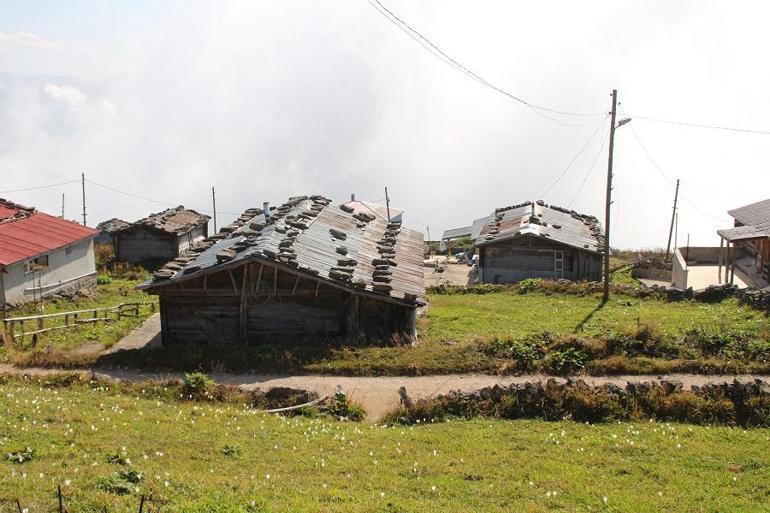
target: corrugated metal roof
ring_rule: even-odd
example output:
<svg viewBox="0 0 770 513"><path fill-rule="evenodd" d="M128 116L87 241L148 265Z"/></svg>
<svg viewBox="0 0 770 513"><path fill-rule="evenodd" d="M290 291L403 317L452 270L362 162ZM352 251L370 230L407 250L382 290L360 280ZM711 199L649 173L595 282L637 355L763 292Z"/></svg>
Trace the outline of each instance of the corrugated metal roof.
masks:
<svg viewBox="0 0 770 513"><path fill-rule="evenodd" d="M183 265L173 265L157 274L154 282L144 284L141 288L149 288L190 278L246 260L259 260L291 267L339 286L364 293L383 295L412 304L424 301L423 261L423 235L419 232L402 227L398 222L388 223L386 219L357 211L350 206L334 204L320 196L291 198L276 210L272 210L268 222L260 209L248 209L235 223L204 242L204 246L209 246Z"/></svg>
<svg viewBox="0 0 770 513"><path fill-rule="evenodd" d="M185 208L181 205L151 215L127 226L121 228L118 230L127 230L141 226L147 227L173 234L180 235L184 234L200 226L204 225L209 221L210 217L199 213L193 210Z"/></svg>
<svg viewBox="0 0 770 513"><path fill-rule="evenodd" d="M474 222L474 229L481 228L474 240L477 246L485 245L529 235L546 238L585 251L597 253L604 250L604 236L598 218L581 214L574 211L540 202L528 202L498 209L492 215Z"/></svg>
<svg viewBox="0 0 770 513"><path fill-rule="evenodd" d="M455 238L470 237L472 230L472 225L463 227L451 229L444 231L442 236L442 240L455 239Z"/></svg>
<svg viewBox="0 0 770 513"><path fill-rule="evenodd" d="M744 225L755 226L770 226L770 199L767 199L728 211L728 214Z"/></svg>
<svg viewBox="0 0 770 513"><path fill-rule="evenodd" d="M24 207L0 200L5 211L15 211L9 212L0 224L0 265L9 265L44 254L61 247L98 235L99 231L81 225L74 222L65 220ZM14 215L20 216L14 220L9 217Z"/></svg>
<svg viewBox="0 0 770 513"><path fill-rule="evenodd" d="M718 230L718 234L724 239L730 242L735 242L745 240L758 239L770 237L770 227L744 226Z"/></svg>

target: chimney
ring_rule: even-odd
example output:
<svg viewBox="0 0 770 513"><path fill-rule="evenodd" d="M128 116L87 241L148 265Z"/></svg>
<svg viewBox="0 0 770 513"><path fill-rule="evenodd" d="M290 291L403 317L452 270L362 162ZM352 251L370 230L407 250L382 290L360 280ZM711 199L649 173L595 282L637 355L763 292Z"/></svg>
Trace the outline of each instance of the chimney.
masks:
<svg viewBox="0 0 770 513"><path fill-rule="evenodd" d="M355 193L351 193L351 201L355 201Z"/></svg>
<svg viewBox="0 0 770 513"><path fill-rule="evenodd" d="M271 217L270 214L270 206L269 202L265 201L264 203L263 201L263 213L265 217L265 220L267 220Z"/></svg>

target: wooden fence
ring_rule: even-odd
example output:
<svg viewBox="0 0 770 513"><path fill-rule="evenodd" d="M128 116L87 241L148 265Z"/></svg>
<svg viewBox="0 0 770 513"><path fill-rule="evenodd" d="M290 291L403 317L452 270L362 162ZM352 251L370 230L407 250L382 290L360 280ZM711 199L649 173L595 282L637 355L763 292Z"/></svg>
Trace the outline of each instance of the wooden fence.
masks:
<svg viewBox="0 0 770 513"><path fill-rule="evenodd" d="M110 322L122 319L126 317L140 317L142 308L149 306L150 312L154 314L157 304L148 302L135 302L133 303L124 303L114 306L46 314L7 318L3 319L3 331L5 343L9 343L18 346L23 344L24 338L28 336L32 338L33 347L37 344L44 334L55 331L71 329L91 323Z"/></svg>

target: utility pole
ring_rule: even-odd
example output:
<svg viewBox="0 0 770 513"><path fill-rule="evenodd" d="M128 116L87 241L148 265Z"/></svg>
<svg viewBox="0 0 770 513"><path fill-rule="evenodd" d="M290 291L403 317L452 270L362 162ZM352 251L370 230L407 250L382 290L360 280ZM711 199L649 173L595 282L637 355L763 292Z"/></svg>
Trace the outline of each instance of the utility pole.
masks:
<svg viewBox="0 0 770 513"><path fill-rule="evenodd" d="M432 249L431 242L430 231L429 226L426 226L428 238L428 250L429 257L432 253Z"/></svg>
<svg viewBox="0 0 770 513"><path fill-rule="evenodd" d="M86 203L85 182L84 173L81 173L82 195L82 209L83 225L86 226Z"/></svg>
<svg viewBox="0 0 770 513"><path fill-rule="evenodd" d="M677 178L676 186L674 202L673 206L671 222L668 239L667 247L664 261L668 262L671 248L672 236L676 215L679 186L680 181Z"/></svg>
<svg viewBox="0 0 770 513"><path fill-rule="evenodd" d="M603 303L607 302L609 298L610 262L610 215L613 169L613 158L615 126L617 103L617 90L613 89L612 94L612 102L609 144L608 169L607 174L605 213L605 246L604 251L605 255L604 262L604 278Z"/></svg>
<svg viewBox="0 0 770 513"><path fill-rule="evenodd" d="M216 206L215 187L214 189L213 185L211 189L212 193L213 215L214 233L217 233L217 221L216 210Z"/></svg>
<svg viewBox="0 0 770 513"><path fill-rule="evenodd" d="M61 213L61 219L64 219L65 215L65 195L66 194L62 193Z"/></svg>
<svg viewBox="0 0 770 513"><path fill-rule="evenodd" d="M387 186L385 188L386 209L388 221L389 223L391 219L389 207L389 198Z"/></svg>

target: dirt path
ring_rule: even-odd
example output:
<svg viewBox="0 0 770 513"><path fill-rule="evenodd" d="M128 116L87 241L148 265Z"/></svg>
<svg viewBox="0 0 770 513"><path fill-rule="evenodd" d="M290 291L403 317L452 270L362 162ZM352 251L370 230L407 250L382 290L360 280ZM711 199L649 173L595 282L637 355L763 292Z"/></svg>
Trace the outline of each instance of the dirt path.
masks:
<svg viewBox="0 0 770 513"><path fill-rule="evenodd" d="M308 375L290 376L255 374L223 374L211 375L218 383L237 385L247 390L260 389L265 390L281 386L311 390L321 395L331 394L339 384L354 401L362 405L372 419L378 419L386 412L399 404L398 388L404 386L412 399L429 397L455 390L469 392L497 384L501 386L530 381L543 381L551 377L537 374L517 376L504 376L469 374L411 377L355 377ZM579 376L590 385L598 385L609 382L622 386L629 381L646 381L663 379L682 382L685 389L693 385L700 385L710 382L724 382L736 380L768 379L762 376L744 375L711 375L672 374L657 376L611 376L605 377ZM183 373L150 372L135 370L119 370L97 369L99 373L115 379L138 381L182 378ZM17 368L8 364L0 364L0 373L6 374L43 376L63 372L55 369L29 368Z"/></svg>

